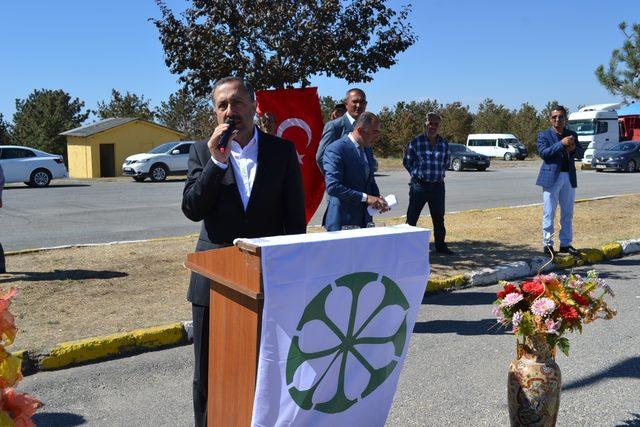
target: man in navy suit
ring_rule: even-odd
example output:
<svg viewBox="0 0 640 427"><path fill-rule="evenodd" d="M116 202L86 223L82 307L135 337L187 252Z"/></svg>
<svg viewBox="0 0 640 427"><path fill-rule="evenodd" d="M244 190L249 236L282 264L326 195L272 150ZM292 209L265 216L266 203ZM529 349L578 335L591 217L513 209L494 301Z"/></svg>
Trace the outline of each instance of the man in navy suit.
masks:
<svg viewBox="0 0 640 427"><path fill-rule="evenodd" d="M555 256L556 252L553 247L554 221L556 207L560 204L561 215L560 246L559 251L576 256L580 255L579 251L571 245L573 236L572 229L573 211L577 181L575 163L574 159L582 157L584 150L579 143L577 134L565 127L567 120L567 112L563 106L558 106L550 113L551 128L539 133L537 143L538 152L543 161L536 183L543 188L543 216L542 220L543 238L543 250L545 254Z"/></svg>
<svg viewBox="0 0 640 427"><path fill-rule="evenodd" d="M213 93L214 106L218 124L208 141L199 141L193 144L189 154L187 178L183 193L182 210L186 217L194 221L203 221L195 251L203 251L232 245L234 239L241 237L249 238L306 233L304 194L298 157L293 143L263 132L256 127L253 122L256 106L254 91L249 83L237 77L227 77L216 82ZM210 280L192 272L187 298L192 304L194 352L195 360L193 387L193 401L196 426L205 426L208 395L209 312L210 308L209 290ZM228 119L234 119L236 127L225 149L217 146L230 125L224 122Z"/></svg>
<svg viewBox="0 0 640 427"><path fill-rule="evenodd" d="M347 110L345 114L338 118L330 121L326 123L323 132L316 155L316 160L320 170L324 175L323 158L324 154L327 148L330 144L346 135L354 129L353 125L355 121L362 113L366 111L367 102L365 93L361 89L353 88L348 91L346 95L345 105Z"/></svg>
<svg viewBox="0 0 640 427"><path fill-rule="evenodd" d="M372 113L364 112L355 120L353 131L329 145L324 155L323 163L327 193L329 195L325 226L328 231L336 231L348 226L366 227L372 220L371 216L366 207L370 206L383 212L389 209L381 195L375 181L373 168L374 162L371 147L379 135L379 119Z"/></svg>

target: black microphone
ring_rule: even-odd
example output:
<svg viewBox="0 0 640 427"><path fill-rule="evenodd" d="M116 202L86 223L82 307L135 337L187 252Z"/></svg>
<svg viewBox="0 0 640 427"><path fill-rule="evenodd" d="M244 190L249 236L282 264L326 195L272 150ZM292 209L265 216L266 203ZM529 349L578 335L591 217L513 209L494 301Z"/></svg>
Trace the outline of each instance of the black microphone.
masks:
<svg viewBox="0 0 640 427"><path fill-rule="evenodd" d="M224 152L225 148L226 148L230 138L235 129L236 125L235 121L231 118L227 118L224 123L229 125L229 127L224 131L218 144L218 149L222 152Z"/></svg>

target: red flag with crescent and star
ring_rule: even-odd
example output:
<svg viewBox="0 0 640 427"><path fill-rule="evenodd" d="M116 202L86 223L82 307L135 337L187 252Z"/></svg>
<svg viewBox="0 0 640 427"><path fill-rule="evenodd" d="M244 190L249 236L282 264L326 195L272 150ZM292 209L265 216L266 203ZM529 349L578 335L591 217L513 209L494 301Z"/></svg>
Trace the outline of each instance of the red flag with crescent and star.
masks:
<svg viewBox="0 0 640 427"><path fill-rule="evenodd" d="M305 195L306 220L308 224L322 200L325 187L324 178L317 166L315 157L324 126L318 95L315 87L308 88L267 90L255 91L258 104L257 113L261 116L267 112L273 115L275 119L274 134L294 143L296 148L301 169Z"/></svg>

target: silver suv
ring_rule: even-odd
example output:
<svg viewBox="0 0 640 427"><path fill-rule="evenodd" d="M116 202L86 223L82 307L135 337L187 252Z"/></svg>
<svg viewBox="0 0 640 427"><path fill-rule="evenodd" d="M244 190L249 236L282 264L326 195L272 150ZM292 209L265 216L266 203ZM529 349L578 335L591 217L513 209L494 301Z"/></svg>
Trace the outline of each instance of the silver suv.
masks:
<svg viewBox="0 0 640 427"><path fill-rule="evenodd" d="M147 176L154 182L160 182L165 180L168 175L185 174L188 168L188 158L189 150L195 141L177 141L175 142L167 142L156 147L147 153L136 154L126 158L122 166L123 175L130 176L137 182L143 182Z"/></svg>

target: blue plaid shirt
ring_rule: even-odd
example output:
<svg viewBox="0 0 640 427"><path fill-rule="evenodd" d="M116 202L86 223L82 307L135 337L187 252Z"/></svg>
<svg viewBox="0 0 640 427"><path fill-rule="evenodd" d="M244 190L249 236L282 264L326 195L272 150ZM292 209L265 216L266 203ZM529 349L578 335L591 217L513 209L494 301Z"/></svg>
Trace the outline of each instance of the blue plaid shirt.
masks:
<svg viewBox="0 0 640 427"><path fill-rule="evenodd" d="M449 165L450 155L448 142L439 135L438 135L436 144L431 144L428 139L426 133L423 133L410 142L407 147L403 160L404 167L408 171L412 178L423 181L436 182L443 181L445 176L445 172Z"/></svg>

